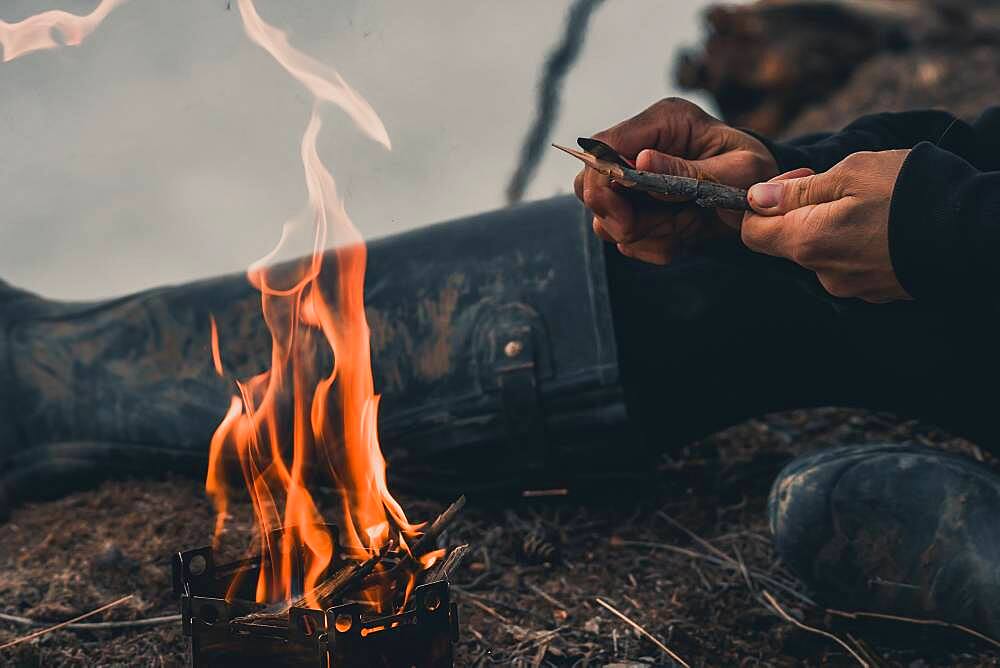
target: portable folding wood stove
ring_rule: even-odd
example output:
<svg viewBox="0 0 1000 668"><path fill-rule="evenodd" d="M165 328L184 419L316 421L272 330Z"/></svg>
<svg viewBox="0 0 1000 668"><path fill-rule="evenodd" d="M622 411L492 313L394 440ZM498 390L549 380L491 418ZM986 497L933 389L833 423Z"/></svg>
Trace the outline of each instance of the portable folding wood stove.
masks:
<svg viewBox="0 0 1000 668"><path fill-rule="evenodd" d="M371 668L378 667L451 668L453 664L453 643L458 639L459 623L457 605L451 601L448 579L468 547L460 545L425 574L424 582L414 587L404 609L394 614L375 616L365 604L345 598L323 610L297 605L275 612L275 607L254 602L254 592L262 563L259 557L218 564L211 546L175 553L172 564L174 593L179 597L184 635L190 638L192 665L196 668L259 665L293 668ZM327 576L348 572L359 581L378 574L364 573L366 563L341 551L327 570ZM389 572L407 557L397 549L378 556L383 572ZM302 569L293 574L293 590L302 593ZM336 527L328 525L331 537L338 537ZM235 581L231 597L226 595Z"/></svg>

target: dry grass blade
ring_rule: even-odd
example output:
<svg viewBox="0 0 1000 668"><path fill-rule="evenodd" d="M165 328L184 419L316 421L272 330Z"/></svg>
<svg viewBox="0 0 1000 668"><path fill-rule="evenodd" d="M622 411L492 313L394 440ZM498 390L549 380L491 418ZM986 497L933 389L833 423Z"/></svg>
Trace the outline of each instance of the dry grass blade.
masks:
<svg viewBox="0 0 1000 668"><path fill-rule="evenodd" d="M827 613L851 619L873 619L893 621L928 626L934 626L956 630L974 637L995 647L1000 648L1000 642L968 627L939 620L914 618L881 613L865 612L851 612L834 609L826 609Z"/></svg>
<svg viewBox="0 0 1000 668"><path fill-rule="evenodd" d="M750 592L755 594L755 588L751 579L751 576L747 567L743 559L742 555L737 546L734 545L733 549L734 549L739 567L740 572Z"/></svg>
<svg viewBox="0 0 1000 668"><path fill-rule="evenodd" d="M569 608L551 595L546 592L540 587L531 583L525 583L526 587L558 609L568 612Z"/></svg>
<svg viewBox="0 0 1000 668"><path fill-rule="evenodd" d="M133 593L93 610L66 621L62 622L11 641L0 646L0 651L14 646L34 639L65 627L71 624L101 613L117 606L133 598Z"/></svg>
<svg viewBox="0 0 1000 668"><path fill-rule="evenodd" d="M139 628L179 622L183 617L179 614L173 614L164 616L131 620L89 623L69 623L64 628L71 630L89 631L100 630L113 630ZM34 627L43 626L47 623L19 616L0 613L0 620L23 626Z"/></svg>
<svg viewBox="0 0 1000 668"><path fill-rule="evenodd" d="M857 650L873 668L880 668L884 665L883 661L879 658L871 647L863 640L854 636L849 633L845 633L846 638L852 643Z"/></svg>
<svg viewBox="0 0 1000 668"><path fill-rule="evenodd" d="M512 621L503 615L490 606L475 598L469 598L469 602L500 621L506 624L510 624Z"/></svg>
<svg viewBox="0 0 1000 668"><path fill-rule="evenodd" d="M831 633L821 629L807 625L791 616L788 612L784 610L774 597L766 590L761 593L767 602L778 615L788 622L803 630L824 636L840 645L856 659L859 664L865 668L871 668L869 662L863 658L847 643L835 635Z"/></svg>
<svg viewBox="0 0 1000 668"><path fill-rule="evenodd" d="M627 540L613 538L610 544L620 547L644 547L652 549L660 549L707 562L719 567L740 571L739 564L730 557L725 559L686 548L669 544L649 541ZM791 587L758 570L748 568L747 572L754 579L770 585L800 600L804 603L814 607L819 607L812 599Z"/></svg>
<svg viewBox="0 0 1000 668"><path fill-rule="evenodd" d="M714 545L686 527L661 510L657 512L657 516L685 534L692 540L719 558L735 566L737 563L735 559L718 548Z"/></svg>
<svg viewBox="0 0 1000 668"><path fill-rule="evenodd" d="M546 642L539 645L538 649L532 662L532 668L539 668L541 666L548 648L548 643Z"/></svg>
<svg viewBox="0 0 1000 668"><path fill-rule="evenodd" d="M689 664L686 662L661 641L636 622L632 620L609 603L600 597L596 597L595 601L600 605L618 617L652 642L673 660L685 668L690 668Z"/></svg>

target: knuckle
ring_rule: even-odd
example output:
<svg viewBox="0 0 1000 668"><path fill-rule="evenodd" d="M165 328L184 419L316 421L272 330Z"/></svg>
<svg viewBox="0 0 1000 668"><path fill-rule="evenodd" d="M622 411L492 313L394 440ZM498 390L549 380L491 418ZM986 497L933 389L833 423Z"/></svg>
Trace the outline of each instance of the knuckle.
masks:
<svg viewBox="0 0 1000 668"><path fill-rule="evenodd" d="M622 245L629 256L647 263L658 265L665 265L669 263L672 255L671 245L669 241L658 239L652 239L646 241Z"/></svg>
<svg viewBox="0 0 1000 668"><path fill-rule="evenodd" d="M788 209L798 208L810 202L810 197L814 189L814 179L811 177L803 177L792 181L791 196L787 204Z"/></svg>
<svg viewBox="0 0 1000 668"><path fill-rule="evenodd" d="M871 151L860 151L849 155L840 162L837 166L842 173L849 173L867 169L878 161L878 153Z"/></svg>
<svg viewBox="0 0 1000 668"><path fill-rule="evenodd" d="M864 164L867 160L871 152L859 151L851 154L844 158L838 165L842 170L846 168L855 168Z"/></svg>
<svg viewBox="0 0 1000 668"><path fill-rule="evenodd" d="M835 276L830 276L818 275L819 280L824 289L831 295L838 298L847 298L855 296L854 291L845 281Z"/></svg>
<svg viewBox="0 0 1000 668"><path fill-rule="evenodd" d="M609 141L614 133L614 128L607 128L609 129L602 130L593 134L592 137L605 143L609 143Z"/></svg>
<svg viewBox="0 0 1000 668"><path fill-rule="evenodd" d="M835 183L839 190L841 190L857 180L858 176L868 173L871 168L875 153L866 151L867 152L859 152L849 155L834 167L831 171L837 178Z"/></svg>
<svg viewBox="0 0 1000 668"><path fill-rule="evenodd" d="M666 96L653 105L662 108L673 108L694 106L693 104L683 98L676 96Z"/></svg>
<svg viewBox="0 0 1000 668"><path fill-rule="evenodd" d="M599 194L590 189L585 189L584 193L583 202L586 208L593 214L603 218L607 217L608 210Z"/></svg>
<svg viewBox="0 0 1000 668"><path fill-rule="evenodd" d="M699 118L708 117L708 115L702 108L690 101L682 97L674 96L668 96L661 99L652 106L659 114L669 113L670 114L676 114L680 113Z"/></svg>
<svg viewBox="0 0 1000 668"><path fill-rule="evenodd" d="M761 174L769 171L769 169L773 169L772 164L769 160L774 160L769 155L766 157L758 153L749 151L740 153L741 158L745 161L745 165L747 173L756 174Z"/></svg>
<svg viewBox="0 0 1000 668"><path fill-rule="evenodd" d="M617 237L617 241L626 245L635 243L640 241L645 237L637 230L635 225L629 222L621 223Z"/></svg>
<svg viewBox="0 0 1000 668"><path fill-rule="evenodd" d="M623 242L618 242L617 246L620 253L625 256L634 259L639 260L639 254L637 250L633 245Z"/></svg>
<svg viewBox="0 0 1000 668"><path fill-rule="evenodd" d="M762 157L749 151L735 151L726 156L727 162L727 169L738 174L757 174L762 173L765 169L765 162Z"/></svg>

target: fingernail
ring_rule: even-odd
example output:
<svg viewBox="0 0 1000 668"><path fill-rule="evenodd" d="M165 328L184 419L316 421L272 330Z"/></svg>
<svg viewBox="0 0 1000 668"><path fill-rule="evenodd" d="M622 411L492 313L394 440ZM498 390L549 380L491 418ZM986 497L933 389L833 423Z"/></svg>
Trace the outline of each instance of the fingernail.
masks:
<svg viewBox="0 0 1000 668"><path fill-rule="evenodd" d="M778 205L780 201L783 187L783 183L761 183L751 187L748 194L751 203L762 208L770 208Z"/></svg>

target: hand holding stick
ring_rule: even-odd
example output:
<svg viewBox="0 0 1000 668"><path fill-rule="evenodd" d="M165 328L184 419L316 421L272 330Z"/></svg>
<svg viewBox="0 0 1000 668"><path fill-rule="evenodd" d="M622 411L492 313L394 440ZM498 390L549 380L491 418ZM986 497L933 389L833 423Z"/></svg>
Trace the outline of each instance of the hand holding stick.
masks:
<svg viewBox="0 0 1000 668"><path fill-rule="evenodd" d="M607 176L623 187L644 192L668 196L679 201L693 201L696 205L706 208L720 208L741 211L750 210L746 190L694 178L649 172L635 169L608 145L592 138L581 138L577 141L586 151L580 151L553 144L557 148L579 159L593 169Z"/></svg>

